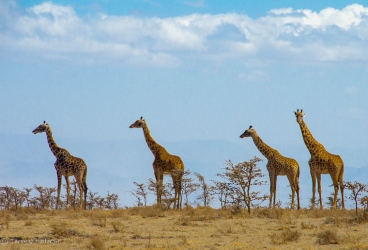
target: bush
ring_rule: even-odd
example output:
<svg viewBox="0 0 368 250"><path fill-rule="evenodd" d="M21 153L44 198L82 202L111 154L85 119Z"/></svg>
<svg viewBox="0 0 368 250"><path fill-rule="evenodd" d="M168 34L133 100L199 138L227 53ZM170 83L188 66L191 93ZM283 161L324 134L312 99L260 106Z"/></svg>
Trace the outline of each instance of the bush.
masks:
<svg viewBox="0 0 368 250"><path fill-rule="evenodd" d="M281 233L277 234L273 234L270 236L273 244L278 244L276 245L284 244L288 242L294 242L299 240L301 233L298 231L292 231L290 228L285 230Z"/></svg>
<svg viewBox="0 0 368 250"><path fill-rule="evenodd" d="M338 244L338 238L336 232L329 230L325 230L327 231L322 232L317 235L317 243L321 245Z"/></svg>
<svg viewBox="0 0 368 250"><path fill-rule="evenodd" d="M67 237L79 235L80 234L76 231L72 229L68 228L69 226L66 222L62 222L60 223L56 223L51 225L52 229L52 233L54 236L61 237Z"/></svg>

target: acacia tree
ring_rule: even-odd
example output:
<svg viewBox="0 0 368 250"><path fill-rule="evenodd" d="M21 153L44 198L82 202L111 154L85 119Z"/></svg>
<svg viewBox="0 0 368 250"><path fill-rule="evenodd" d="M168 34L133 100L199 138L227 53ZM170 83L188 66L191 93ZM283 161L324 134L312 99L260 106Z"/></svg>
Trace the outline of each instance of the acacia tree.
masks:
<svg viewBox="0 0 368 250"><path fill-rule="evenodd" d="M333 205L334 197L334 193L332 192L327 198L327 202L325 202L326 205L332 207ZM338 208L341 208L341 200L338 196L336 202ZM318 203L316 207L320 205L319 204L318 199L317 201Z"/></svg>
<svg viewBox="0 0 368 250"><path fill-rule="evenodd" d="M221 207L222 209L226 208L228 203L229 203L229 199L231 195L231 191L229 187L229 183L218 181L213 180L211 181L215 184L214 189L214 194L217 195L218 200L220 201Z"/></svg>
<svg viewBox="0 0 368 250"><path fill-rule="evenodd" d="M147 195L148 195L145 184L143 183L132 182L137 186L137 188L129 192L135 197L136 197L137 201L137 205L140 206L141 206L142 203L146 208L147 199ZM142 198L144 203L141 202L141 200Z"/></svg>
<svg viewBox="0 0 368 250"><path fill-rule="evenodd" d="M117 194L111 193L110 195L109 191L105 199L104 206L105 209L117 209L118 207L118 201L119 199Z"/></svg>
<svg viewBox="0 0 368 250"><path fill-rule="evenodd" d="M34 191L35 189L38 193L38 196L36 196L33 198L35 202L36 207L42 209L49 208L53 207L56 201L56 199L54 193L56 193L56 188L49 188L41 186L39 186L35 184L34 187Z"/></svg>
<svg viewBox="0 0 368 250"><path fill-rule="evenodd" d="M192 175L189 169L185 171L182 180L182 193L181 197L183 198L184 196L185 201L184 203L186 207L189 205L189 195L193 193L198 190L199 185L198 183L194 183L192 178L188 176Z"/></svg>
<svg viewBox="0 0 368 250"><path fill-rule="evenodd" d="M251 207L255 206L255 201L262 202L267 199L267 195L262 196L260 191L253 191L251 187L264 185L268 182L261 180L264 176L261 169L257 165L258 162L263 161L260 158L256 157L247 161L242 162L235 165L230 160L226 161L224 168L225 172L217 175L225 179L228 184L229 193L232 200L233 204L241 205L246 207L249 214L251 211Z"/></svg>
<svg viewBox="0 0 368 250"><path fill-rule="evenodd" d="M367 191L367 185L359 182L354 181L354 183L353 183L350 181L344 183L345 187L351 192L348 198L351 200L353 200L355 204L356 214L357 216L358 212L358 203L362 194Z"/></svg>
<svg viewBox="0 0 368 250"><path fill-rule="evenodd" d="M210 205L210 204L213 200L213 195L214 187L211 186L206 183L204 176L203 176L198 173L194 173L198 180L199 181L197 191L198 189L199 193L196 199L198 201L201 203L203 203L203 206L206 207Z"/></svg>
<svg viewBox="0 0 368 250"><path fill-rule="evenodd" d="M368 196L365 196L361 198L360 201L360 202L363 207L364 215L367 215L368 213Z"/></svg>
<svg viewBox="0 0 368 250"><path fill-rule="evenodd" d="M161 196L164 198L161 199L163 204L167 206L167 208L170 208L171 204L174 203L174 199L175 201L173 194L174 186L172 182L170 182L170 181L164 184L162 182L160 183L156 182L154 179L150 178L149 180L148 178L148 190L152 192L156 197L157 195L157 193L160 189Z"/></svg>

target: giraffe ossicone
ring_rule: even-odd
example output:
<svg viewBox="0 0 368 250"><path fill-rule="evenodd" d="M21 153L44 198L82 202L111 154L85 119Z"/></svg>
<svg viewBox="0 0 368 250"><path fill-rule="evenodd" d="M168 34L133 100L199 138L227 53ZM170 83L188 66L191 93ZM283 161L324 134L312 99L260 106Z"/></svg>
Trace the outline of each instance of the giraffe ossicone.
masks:
<svg viewBox="0 0 368 250"><path fill-rule="evenodd" d="M69 182L69 176L74 176L75 179L79 188L80 197L80 201L79 205L80 209L82 205L83 195L84 193L84 209L86 209L87 187L86 181L87 175L87 166L83 159L73 156L65 149L58 146L53 138L51 127L45 121L31 132L34 134L41 133L45 132L50 149L56 158L56 162L54 164L57 173L58 185L56 206L55 207L57 210L59 205L62 180L62 176L66 177L65 178L67 189L67 206L69 206L70 187Z"/></svg>

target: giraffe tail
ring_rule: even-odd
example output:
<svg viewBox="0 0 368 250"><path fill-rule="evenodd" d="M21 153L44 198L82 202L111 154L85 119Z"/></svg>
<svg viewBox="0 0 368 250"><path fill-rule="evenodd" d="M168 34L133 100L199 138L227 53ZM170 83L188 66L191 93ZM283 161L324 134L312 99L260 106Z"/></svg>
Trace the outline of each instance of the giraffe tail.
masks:
<svg viewBox="0 0 368 250"><path fill-rule="evenodd" d="M88 189L86 181L87 177L87 168L86 168L83 175L83 184L85 192L87 192L87 188Z"/></svg>
<svg viewBox="0 0 368 250"><path fill-rule="evenodd" d="M83 179L82 183L83 182L84 198L84 209L86 209L87 201L87 191L88 189L86 181L87 177L87 165L83 174Z"/></svg>
<svg viewBox="0 0 368 250"><path fill-rule="evenodd" d="M298 169L297 176L298 180L297 181L299 184L300 172L300 166Z"/></svg>

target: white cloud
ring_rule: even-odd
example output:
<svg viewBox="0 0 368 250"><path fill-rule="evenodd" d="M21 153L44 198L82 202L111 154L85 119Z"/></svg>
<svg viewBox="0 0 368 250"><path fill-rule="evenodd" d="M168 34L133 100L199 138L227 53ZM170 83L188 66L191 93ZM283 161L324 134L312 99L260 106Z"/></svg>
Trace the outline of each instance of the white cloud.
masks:
<svg viewBox="0 0 368 250"><path fill-rule="evenodd" d="M277 9L272 10L265 16L254 20L245 15L232 13L215 15L196 14L167 18L149 18L129 16L105 16L84 18L77 15L71 6L56 5L50 2L46 2L23 11L19 11L13 1L6 4L0 1L0 52L9 56L15 53L46 58L62 58L66 60L75 60L76 54L81 60L93 58L97 61L119 61L127 63L147 64L165 66L179 65L182 57L192 56L209 60L230 60L305 61L325 61L334 62L349 61L368 62L368 8L355 4L349 5L342 9L326 8L317 13L310 10Z"/></svg>

